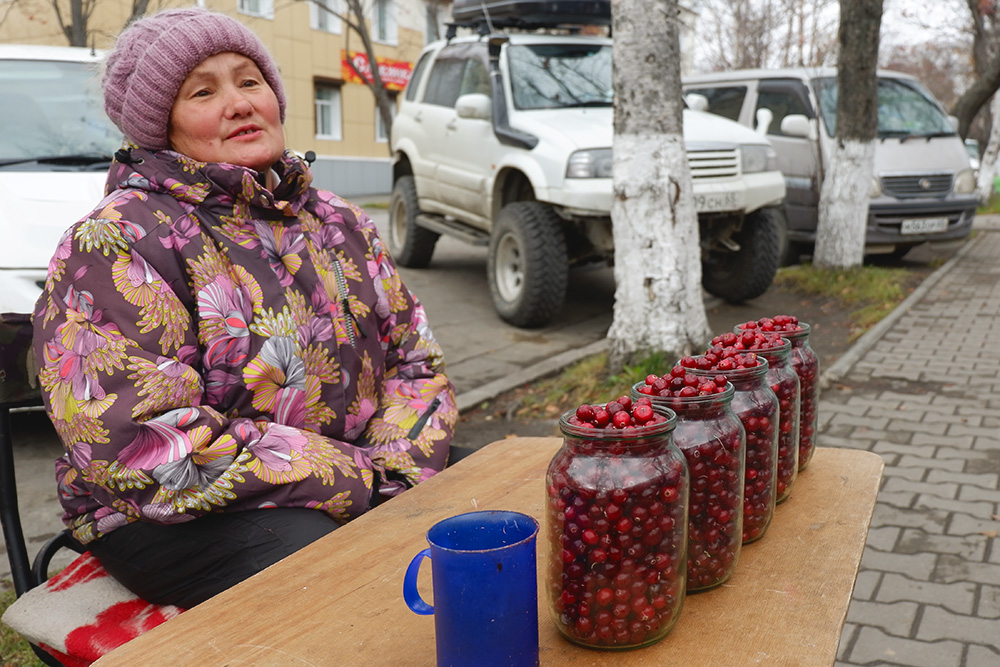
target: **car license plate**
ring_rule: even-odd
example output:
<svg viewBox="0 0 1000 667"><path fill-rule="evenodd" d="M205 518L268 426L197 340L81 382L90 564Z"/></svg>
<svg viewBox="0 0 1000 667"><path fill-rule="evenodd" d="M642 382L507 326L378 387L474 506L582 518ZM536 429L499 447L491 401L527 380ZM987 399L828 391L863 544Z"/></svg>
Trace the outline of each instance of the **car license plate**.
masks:
<svg viewBox="0 0 1000 667"><path fill-rule="evenodd" d="M901 234L914 234L933 233L945 231L948 226L948 218L924 218L922 219L903 219L901 225Z"/></svg>
<svg viewBox="0 0 1000 667"><path fill-rule="evenodd" d="M729 210L740 208L740 202L736 192L725 192L723 193L696 194L694 198L697 212L709 212Z"/></svg>

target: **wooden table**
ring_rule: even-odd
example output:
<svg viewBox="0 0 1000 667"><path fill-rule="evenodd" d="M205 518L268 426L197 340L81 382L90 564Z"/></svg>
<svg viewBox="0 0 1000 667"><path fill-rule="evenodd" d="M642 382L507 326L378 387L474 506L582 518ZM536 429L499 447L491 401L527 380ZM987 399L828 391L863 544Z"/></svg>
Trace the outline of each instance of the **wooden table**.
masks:
<svg viewBox="0 0 1000 667"><path fill-rule="evenodd" d="M173 665L250 665L424 666L435 664L433 617L413 614L402 600L402 576L412 557L426 545L425 531L440 519L475 509L508 509L527 513L542 521L545 468L562 441L557 438L513 438L492 443L451 468L246 581L137 638L96 662L97 667L131 666L164 660ZM669 665L725 667L748 665L833 665L881 478L883 462L876 454L858 450L818 448L808 468L800 474L789 500L780 505L765 537L743 549L736 571L728 582L717 589L689 596L676 626L664 640L650 647L620 653L582 648L562 639L549 615L543 564L548 554L547 540L538 540L541 665ZM424 564L420 588L430 601L429 565Z"/></svg>

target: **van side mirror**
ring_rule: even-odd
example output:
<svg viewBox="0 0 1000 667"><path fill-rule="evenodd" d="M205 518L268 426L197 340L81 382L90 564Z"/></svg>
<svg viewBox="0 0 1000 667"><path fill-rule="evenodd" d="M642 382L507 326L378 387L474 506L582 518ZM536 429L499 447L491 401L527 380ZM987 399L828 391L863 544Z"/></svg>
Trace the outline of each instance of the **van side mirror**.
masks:
<svg viewBox="0 0 1000 667"><path fill-rule="evenodd" d="M708 110L709 102L706 96L696 93L688 93L684 95L684 100L688 107L689 108L696 111L704 112Z"/></svg>
<svg viewBox="0 0 1000 667"><path fill-rule="evenodd" d="M791 114L784 117L780 124L781 131L784 135L789 136L805 138L810 138L812 131L812 125L809 119L803 114Z"/></svg>
<svg viewBox="0 0 1000 667"><path fill-rule="evenodd" d="M755 130L758 135L763 136L767 135L774 116L773 112L769 109L765 107L757 108L755 119L757 124Z"/></svg>
<svg viewBox="0 0 1000 667"><path fill-rule="evenodd" d="M455 106L458 117L463 118L470 118L484 120L490 120L492 113L492 101L490 97L481 93L468 93L459 97L456 102Z"/></svg>

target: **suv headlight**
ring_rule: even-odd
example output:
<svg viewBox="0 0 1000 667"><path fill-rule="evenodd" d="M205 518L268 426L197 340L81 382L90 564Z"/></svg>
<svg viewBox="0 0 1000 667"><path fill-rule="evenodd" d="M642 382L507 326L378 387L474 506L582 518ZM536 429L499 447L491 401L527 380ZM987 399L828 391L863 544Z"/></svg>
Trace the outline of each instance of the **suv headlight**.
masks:
<svg viewBox="0 0 1000 667"><path fill-rule="evenodd" d="M775 150L769 145L741 145L742 165L742 171L745 173L753 173L777 170L777 155Z"/></svg>
<svg viewBox="0 0 1000 667"><path fill-rule="evenodd" d="M882 191L879 178L876 176L872 178L869 196L870 199L876 199L882 195Z"/></svg>
<svg viewBox="0 0 1000 667"><path fill-rule="evenodd" d="M974 169L966 169L959 172L955 177L954 192L957 194L970 194L976 191L977 185L977 177Z"/></svg>
<svg viewBox="0 0 1000 667"><path fill-rule="evenodd" d="M570 155L567 165L566 178L611 178L613 161L611 148L606 149L592 149L577 151Z"/></svg>

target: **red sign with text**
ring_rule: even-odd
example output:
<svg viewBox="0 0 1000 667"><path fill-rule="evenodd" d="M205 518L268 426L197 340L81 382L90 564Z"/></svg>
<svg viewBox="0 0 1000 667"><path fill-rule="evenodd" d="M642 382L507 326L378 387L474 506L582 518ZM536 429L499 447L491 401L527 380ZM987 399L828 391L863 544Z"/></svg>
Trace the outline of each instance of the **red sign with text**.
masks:
<svg viewBox="0 0 1000 667"><path fill-rule="evenodd" d="M412 63L405 61L398 61L382 58L376 58L380 79L387 90L403 90L412 72ZM358 52L349 52L342 50L342 77L345 82L359 83L372 82L372 77L370 65L366 54Z"/></svg>

